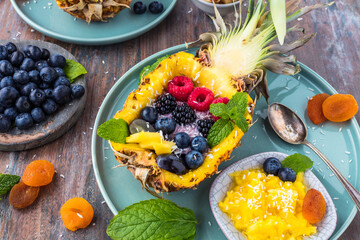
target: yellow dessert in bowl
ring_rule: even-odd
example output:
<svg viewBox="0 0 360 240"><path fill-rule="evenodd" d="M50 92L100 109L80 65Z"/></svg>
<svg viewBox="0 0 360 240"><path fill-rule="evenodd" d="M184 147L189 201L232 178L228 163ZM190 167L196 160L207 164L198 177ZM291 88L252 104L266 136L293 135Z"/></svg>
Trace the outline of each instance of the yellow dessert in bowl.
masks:
<svg viewBox="0 0 360 240"><path fill-rule="evenodd" d="M298 173L295 182L284 182L274 175L267 175L263 170L257 169L245 170L235 172L230 174L234 180L234 184L227 193L223 201L219 202L219 208L228 215L237 230L241 231L249 240L274 239L291 239L296 240L316 233L316 227L310 224L302 215L302 205L306 192L306 187L304 184L303 173Z"/></svg>

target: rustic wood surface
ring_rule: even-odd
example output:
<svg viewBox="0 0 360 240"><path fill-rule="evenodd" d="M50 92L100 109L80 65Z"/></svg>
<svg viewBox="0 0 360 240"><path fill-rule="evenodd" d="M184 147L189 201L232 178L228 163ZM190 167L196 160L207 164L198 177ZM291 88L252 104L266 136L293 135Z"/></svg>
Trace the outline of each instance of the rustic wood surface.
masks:
<svg viewBox="0 0 360 240"><path fill-rule="evenodd" d="M9 205L6 195L0 202L0 239L108 239L105 230L109 221L113 216L103 199L95 179L91 162L91 141L92 127L98 110L106 94L115 83L114 78L118 79L131 67L141 60L163 49L196 39L199 33L212 28L212 22L188 0L179 0L173 12L158 26L153 30L135 39L122 43L105 46L83 46L65 43L45 36L38 32L33 30L18 16L8 0L0 0L0 39L39 39L58 44L68 50L85 66L89 73L86 77L88 89L87 106L82 116L75 126L66 134L54 142L42 147L32 150L20 152L0 152L0 172L21 175L28 163L35 159L47 159L54 164L57 171L52 184L42 188L39 197L33 205L23 210L15 210ZM318 10L307 15L296 23L307 28L307 32L318 32L317 36L303 48L294 52L299 60L313 69L323 77L336 89L341 93L349 93L355 96L356 100L360 103L359 67L360 57L360 2L352 0L342 0L326 10ZM60 218L59 210L62 204L70 198L79 196L84 197L94 206L95 214L92 225L86 229L73 232L66 230ZM354 220L340 239L359 239L360 233L360 217L358 213ZM314 4L320 1L307 0L305 4ZM360 120L359 112L355 119ZM107 63L102 65L102 59ZM295 36L290 35L290 40Z"/></svg>

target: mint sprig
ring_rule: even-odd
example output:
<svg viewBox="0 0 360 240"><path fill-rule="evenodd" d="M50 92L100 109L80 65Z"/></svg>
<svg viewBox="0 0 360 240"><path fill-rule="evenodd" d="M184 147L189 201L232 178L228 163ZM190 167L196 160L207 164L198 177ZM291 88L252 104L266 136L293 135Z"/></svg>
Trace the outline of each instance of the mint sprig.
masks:
<svg viewBox="0 0 360 240"><path fill-rule="evenodd" d="M285 158L282 162L282 166L285 167L289 168L295 171L296 173L303 172L313 166L313 161L308 157L304 155L297 153L294 154L289 156Z"/></svg>
<svg viewBox="0 0 360 240"><path fill-rule="evenodd" d="M167 56L164 56L158 59L157 60L156 62L143 68L141 72L140 71L139 81L139 85L141 82L142 78L148 74L149 73L156 69L158 65L159 65L161 61L171 56L169 55L165 55Z"/></svg>
<svg viewBox="0 0 360 240"><path fill-rule="evenodd" d="M65 76L69 79L70 83L73 83L75 79L82 75L87 73L86 69L79 63L69 59L66 59L66 64L64 68Z"/></svg>
<svg viewBox="0 0 360 240"><path fill-rule="evenodd" d="M116 143L126 143L126 139L129 135L129 130L128 125L126 121L122 119L110 119L99 126L97 133L100 137L104 138L104 139L112 141Z"/></svg>
<svg viewBox="0 0 360 240"><path fill-rule="evenodd" d="M197 222L193 211L189 209L180 207L168 200L160 199L151 199L136 203L122 210L111 220L107 230L108 236L112 239L130 240L137 239L157 240L160 239L179 240L184 239L188 240L195 239L196 235L196 226Z"/></svg>
<svg viewBox="0 0 360 240"><path fill-rule="evenodd" d="M19 182L20 178L19 176L7 174L1 174L0 172L0 196L5 194L9 191L10 191L13 186ZM1 201L1 197L0 199Z"/></svg>
<svg viewBox="0 0 360 240"><path fill-rule="evenodd" d="M244 133L248 131L249 125L245 117L245 111L247 111L248 101L248 94L244 92L238 92L231 98L227 104L222 103L212 104L209 110L213 115L221 118L212 126L209 132L207 139L210 147L213 147L217 145L231 133L234 128L235 124L241 129Z"/></svg>

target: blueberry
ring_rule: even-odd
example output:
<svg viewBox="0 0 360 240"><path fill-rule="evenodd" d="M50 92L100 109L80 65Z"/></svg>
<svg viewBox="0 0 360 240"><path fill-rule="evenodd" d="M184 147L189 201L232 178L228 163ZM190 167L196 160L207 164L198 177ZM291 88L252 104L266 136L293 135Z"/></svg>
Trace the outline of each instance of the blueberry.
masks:
<svg viewBox="0 0 360 240"><path fill-rule="evenodd" d="M46 98L54 100L53 89L49 88L45 89L44 88L44 92L46 96Z"/></svg>
<svg viewBox="0 0 360 240"><path fill-rule="evenodd" d="M4 112L5 115L12 121L14 121L16 117L18 114L18 112L16 108L14 107L9 107L11 108L6 108Z"/></svg>
<svg viewBox="0 0 360 240"><path fill-rule="evenodd" d="M66 61L65 57L61 56L63 55L55 54L50 57L48 61L50 66L54 67L58 67L63 68L66 66Z"/></svg>
<svg viewBox="0 0 360 240"><path fill-rule="evenodd" d="M57 78L57 74L55 70L53 69L55 68L49 67L45 67L41 69L40 74L40 78L45 82L49 84L53 83L56 79Z"/></svg>
<svg viewBox="0 0 360 240"><path fill-rule="evenodd" d="M30 93L29 98L30 102L34 105L37 106L41 106L44 102L46 98L46 95L44 91L40 89L36 89Z"/></svg>
<svg viewBox="0 0 360 240"><path fill-rule="evenodd" d="M149 11L152 13L157 14L162 12L164 8L162 3L161 3L157 1L154 1L150 3L149 6Z"/></svg>
<svg viewBox="0 0 360 240"><path fill-rule="evenodd" d="M10 62L14 65L13 66L17 67L21 65L24 59L24 55L23 53L19 51L15 51L15 52L11 54L10 58Z"/></svg>
<svg viewBox="0 0 360 240"><path fill-rule="evenodd" d="M70 82L66 77L62 76L61 76L57 78L55 82L53 87L55 88L60 85L64 85L70 87Z"/></svg>
<svg viewBox="0 0 360 240"><path fill-rule="evenodd" d="M23 70L19 70L14 73L13 78L14 82L19 85L23 85L27 84L30 80L28 72L27 72Z"/></svg>
<svg viewBox="0 0 360 240"><path fill-rule="evenodd" d="M42 106L43 111L47 114L50 115L54 113L58 110L58 106L55 101L54 101L51 99L46 99Z"/></svg>
<svg viewBox="0 0 360 240"><path fill-rule="evenodd" d="M141 113L141 118L146 121L152 124L154 124L156 121L158 117L158 113L156 109L157 108L151 107L146 107L142 109L140 115Z"/></svg>
<svg viewBox="0 0 360 240"><path fill-rule="evenodd" d="M67 103L71 101L71 90L68 86L62 85L60 85L55 88L54 89L53 93L55 102L62 105L63 104Z"/></svg>
<svg viewBox="0 0 360 240"><path fill-rule="evenodd" d="M43 48L41 51L41 59L46 60L50 57L50 53L48 49Z"/></svg>
<svg viewBox="0 0 360 240"><path fill-rule="evenodd" d="M196 136L196 137L192 139L191 144L191 149L199 152L204 153L206 151L207 147L207 142L205 138L201 136Z"/></svg>
<svg viewBox="0 0 360 240"><path fill-rule="evenodd" d="M195 169L201 166L204 161L204 159L201 153L197 151L193 150L186 154L185 159L186 165L191 169Z"/></svg>
<svg viewBox="0 0 360 240"><path fill-rule="evenodd" d="M295 171L289 168L280 168L278 172L278 175L281 180L285 182L286 181L295 182L296 178L296 174Z"/></svg>
<svg viewBox="0 0 360 240"><path fill-rule="evenodd" d="M8 59L9 55L7 50L5 46L0 45L0 60L4 60Z"/></svg>
<svg viewBox="0 0 360 240"><path fill-rule="evenodd" d="M29 96L31 92L38 88L38 87L35 83L31 82L28 83L22 87L20 92L22 96Z"/></svg>
<svg viewBox="0 0 360 240"><path fill-rule="evenodd" d="M188 134L184 132L178 132L180 133L176 133L174 137L174 141L175 141L177 147L180 148L186 148L190 146L190 138Z"/></svg>
<svg viewBox="0 0 360 240"><path fill-rule="evenodd" d="M17 51L17 49L16 45L11 42L9 42L5 44L5 46L7 50L8 54L12 54L13 52Z"/></svg>
<svg viewBox="0 0 360 240"><path fill-rule="evenodd" d="M44 89L43 90L51 87L51 85L47 83L43 82L38 85L40 89Z"/></svg>
<svg viewBox="0 0 360 240"><path fill-rule="evenodd" d="M0 105L0 113L4 113L5 108L4 107Z"/></svg>
<svg viewBox="0 0 360 240"><path fill-rule="evenodd" d="M5 76L11 76L13 75L15 70L14 69L14 68L10 62L6 60L1 60L0 63L0 73L4 75Z"/></svg>
<svg viewBox="0 0 360 240"><path fill-rule="evenodd" d="M16 127L22 130L25 130L31 128L33 125L33 120L30 113L22 113L18 115L17 115L15 119L15 123Z"/></svg>
<svg viewBox="0 0 360 240"><path fill-rule="evenodd" d="M80 98L84 95L85 91L85 88L81 85L75 84L77 85L73 85L71 88L71 96L75 99Z"/></svg>
<svg viewBox="0 0 360 240"><path fill-rule="evenodd" d="M9 87L5 87L0 90L0 104L4 107L11 107L15 104L16 100L19 96L19 92L13 87L11 87L7 86Z"/></svg>
<svg viewBox="0 0 360 240"><path fill-rule="evenodd" d="M11 122L9 118L5 115L4 114L0 114L0 132L2 133L7 132L9 131L11 126Z"/></svg>
<svg viewBox="0 0 360 240"><path fill-rule="evenodd" d="M28 46L28 47L24 49L24 52L26 56L34 60L35 61L37 61L41 59L42 52L39 47L35 46Z"/></svg>
<svg viewBox="0 0 360 240"><path fill-rule="evenodd" d="M165 134L170 134L175 131L176 125L176 121L171 118L165 117L157 120L155 124L155 128L157 131L161 131Z"/></svg>
<svg viewBox="0 0 360 240"><path fill-rule="evenodd" d="M0 84L0 88L3 88L7 86L12 86L13 88L14 84L14 81L12 77L10 76L6 76L8 77L4 77L1 81Z"/></svg>
<svg viewBox="0 0 360 240"><path fill-rule="evenodd" d="M30 112L31 110L31 104L28 97L24 96L19 97L16 101L16 104L15 105L18 112L23 113Z"/></svg>
<svg viewBox="0 0 360 240"><path fill-rule="evenodd" d="M45 120L45 114L41 108L37 107L33 109L32 108L31 115L33 119L36 123L39 123Z"/></svg>
<svg viewBox="0 0 360 240"><path fill-rule="evenodd" d="M165 154L160 154L162 155L158 155L156 159L157 165L161 168L172 173L179 175L185 174L187 170L185 165L184 164L176 155L172 154L169 155Z"/></svg>
<svg viewBox="0 0 360 240"><path fill-rule="evenodd" d="M49 66L46 60L40 60L35 63L35 67L38 71L42 71L40 70L45 67L49 67Z"/></svg>
<svg viewBox="0 0 360 240"><path fill-rule="evenodd" d="M29 58L25 58L20 66L20 69L26 71L30 71L35 69L35 63L33 59Z"/></svg>
<svg viewBox="0 0 360 240"><path fill-rule="evenodd" d="M272 174L276 176L278 175L278 172L279 170L282 166L281 162L276 158L272 157L267 159L266 159L264 163L263 162L263 167L264 171L268 174Z"/></svg>
<svg viewBox="0 0 360 240"><path fill-rule="evenodd" d="M65 73L63 69L58 67L56 67L54 68L56 72L58 77L63 76L65 76Z"/></svg>
<svg viewBox="0 0 360 240"><path fill-rule="evenodd" d="M135 2L133 6L133 10L135 14L141 14L145 13L147 8L146 6L147 5L142 2L142 1L139 1Z"/></svg>
<svg viewBox="0 0 360 240"><path fill-rule="evenodd" d="M28 73L30 81L36 83L34 84L38 84L39 85L42 81L40 77L40 75L39 71L35 70L33 70Z"/></svg>

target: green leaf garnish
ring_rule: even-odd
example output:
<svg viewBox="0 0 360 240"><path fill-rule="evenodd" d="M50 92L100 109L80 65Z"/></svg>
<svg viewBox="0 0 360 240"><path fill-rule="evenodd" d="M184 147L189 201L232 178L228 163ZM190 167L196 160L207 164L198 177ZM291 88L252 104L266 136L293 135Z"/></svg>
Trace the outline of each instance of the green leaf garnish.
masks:
<svg viewBox="0 0 360 240"><path fill-rule="evenodd" d="M157 61L151 65L149 65L143 68L141 72L140 71L139 81L139 85L141 82L142 78L148 74L149 73L156 69L158 65L159 65L161 61L165 59L170 57L170 55L167 55L162 57L158 59L157 60Z"/></svg>
<svg viewBox="0 0 360 240"><path fill-rule="evenodd" d="M282 162L282 166L285 167L290 168L296 172L296 173L303 172L313 166L313 161L308 157L304 155L297 153L294 154L289 156L285 158Z"/></svg>
<svg viewBox="0 0 360 240"><path fill-rule="evenodd" d="M5 194L9 191L10 191L13 186L19 182L20 178L19 176L7 174L1 174L0 172L0 196ZM0 199L1 201L1 197Z"/></svg>
<svg viewBox="0 0 360 240"><path fill-rule="evenodd" d="M69 59L66 59L66 65L63 70L64 70L66 77L69 79L70 83L73 83L76 78L82 75L87 73L86 69L79 63Z"/></svg>
<svg viewBox="0 0 360 240"><path fill-rule="evenodd" d="M228 113L227 114L227 109L226 104L222 103L218 103L216 104L211 104L210 107L209 111L215 116L227 119L231 118L230 117Z"/></svg>
<svg viewBox="0 0 360 240"><path fill-rule="evenodd" d="M136 203L122 210L111 220L107 230L107 234L111 239L128 240L139 239L156 240L160 239L179 240L186 239L188 240L195 239L196 235L196 226L197 222L193 211L189 209L180 207L168 200L160 199L151 199Z"/></svg>
<svg viewBox="0 0 360 240"><path fill-rule="evenodd" d="M97 133L100 137L104 138L104 139L112 141L116 143L126 143L126 139L129 135L129 130L128 125L126 121L122 119L110 119L99 126Z"/></svg>
<svg viewBox="0 0 360 240"><path fill-rule="evenodd" d="M212 148L217 145L231 133L234 128L234 123L228 119L224 119L222 118L218 120L217 120L211 128L208 135L207 140L210 147L211 148Z"/></svg>

